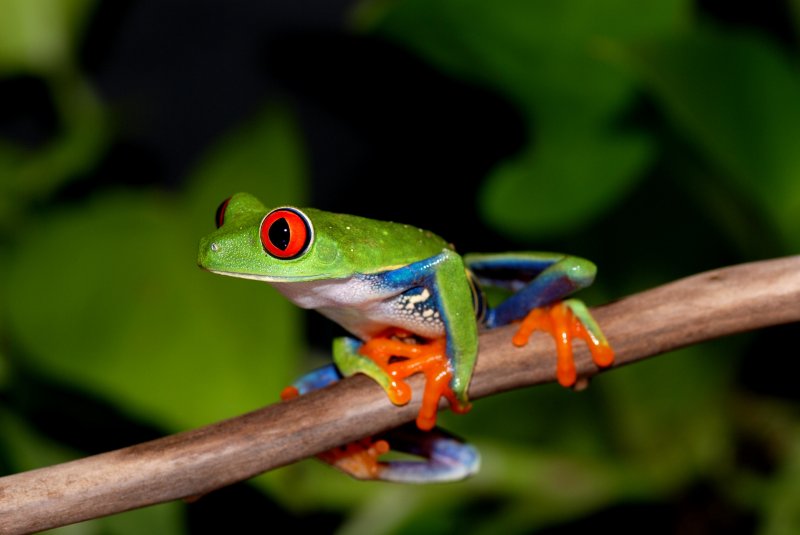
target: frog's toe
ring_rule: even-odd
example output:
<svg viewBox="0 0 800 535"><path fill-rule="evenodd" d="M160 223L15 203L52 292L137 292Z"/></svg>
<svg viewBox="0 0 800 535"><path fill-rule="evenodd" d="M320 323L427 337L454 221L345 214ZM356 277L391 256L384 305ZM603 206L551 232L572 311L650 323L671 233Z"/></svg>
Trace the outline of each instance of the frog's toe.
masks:
<svg viewBox="0 0 800 535"><path fill-rule="evenodd" d="M614 361L614 352L604 335L584 304L579 300L572 299L551 305L531 310L521 323L517 332L513 338L513 343L518 346L526 345L533 331L542 330L551 334L556 342L557 355L556 376L561 386L570 387L576 383L577 373L573 356L572 339L579 338L586 342L596 365L600 367L610 366Z"/></svg>
<svg viewBox="0 0 800 535"><path fill-rule="evenodd" d="M379 456L389 451L389 443L384 440L377 440L367 437L367 438L339 447L332 449L317 455L317 458L357 479L365 480L382 479L381 475L387 465L379 461Z"/></svg>
<svg viewBox="0 0 800 535"><path fill-rule="evenodd" d="M439 402L442 397L448 400L453 411L462 413L469 410L470 404L456 396L451 386L453 374L446 350L446 338L418 339L399 330L393 329L364 343L359 350L360 354L368 358L384 371L391 380L386 390L392 402L399 405L410 401L411 389L405 380L410 376L417 373L423 373L426 378L421 407L417 419L417 426L423 430L430 430L435 426Z"/></svg>

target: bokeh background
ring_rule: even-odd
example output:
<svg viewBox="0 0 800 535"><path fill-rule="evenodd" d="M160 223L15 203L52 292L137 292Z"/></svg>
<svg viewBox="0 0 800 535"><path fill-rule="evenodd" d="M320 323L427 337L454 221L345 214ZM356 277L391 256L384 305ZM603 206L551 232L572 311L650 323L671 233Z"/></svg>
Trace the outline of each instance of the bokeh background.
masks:
<svg viewBox="0 0 800 535"><path fill-rule="evenodd" d="M0 475L40 467L185 430L273 403L293 377L328 360L330 339L341 332L325 320L295 309L265 284L212 276L195 267L197 241L212 228L216 205L235 191L252 191L268 205L297 204L405 222L438 232L463 251L558 250L590 258L599 265L598 282L582 296L595 305L702 270L800 252L800 1L733 3L722 0L558 0L239 1L207 0L0 0ZM442 415L443 425L471 439L484 453L483 472L465 483L421 487L355 482L310 459L188 503L172 503L55 530L56 534L203 533L311 529L326 533L564 533L592 531L667 533L800 533L800 411L795 373L800 331L795 324L702 344L604 374L580 395L549 385L480 400L468 416Z"/></svg>

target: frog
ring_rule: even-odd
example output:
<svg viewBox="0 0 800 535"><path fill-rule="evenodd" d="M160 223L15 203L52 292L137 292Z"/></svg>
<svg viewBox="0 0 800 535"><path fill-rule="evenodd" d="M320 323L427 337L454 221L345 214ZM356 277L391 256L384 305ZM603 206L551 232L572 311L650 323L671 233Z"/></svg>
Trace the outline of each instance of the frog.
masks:
<svg viewBox="0 0 800 535"><path fill-rule="evenodd" d="M577 256L547 252L457 253L453 245L432 232L405 224L288 205L269 209L252 194L238 193L221 202L215 214L216 229L200 240L197 265L215 274L266 282L302 309L313 309L342 326L349 335L334 339L331 363L301 376L280 395L285 400L317 390L355 374L365 374L381 386L395 405L407 404L413 394L405 378L416 373L425 373L425 385L417 421L388 433L387 438L367 439L322 454L318 457L357 478L416 483L455 481L475 474L481 465L478 449L435 425L440 399L445 398L454 412L465 413L471 406L467 392L478 355L478 337L481 332L514 323L520 324L511 343L521 347L537 329L550 333L556 341L556 375L561 386L574 387L578 378L572 354L573 339L581 339L588 345L594 362L601 367L613 365L614 351L585 304L571 295L594 282L596 265ZM389 448L412 453L419 459L378 460ZM507 296L501 303L489 304L483 289L500 288Z"/></svg>

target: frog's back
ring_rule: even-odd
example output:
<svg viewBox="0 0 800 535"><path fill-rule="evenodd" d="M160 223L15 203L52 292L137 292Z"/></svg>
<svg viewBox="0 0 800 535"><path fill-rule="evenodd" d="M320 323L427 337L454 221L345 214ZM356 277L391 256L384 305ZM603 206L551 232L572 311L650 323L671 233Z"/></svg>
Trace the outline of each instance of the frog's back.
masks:
<svg viewBox="0 0 800 535"><path fill-rule="evenodd" d="M304 207L303 211L314 221L315 245L318 254L327 257L336 256L336 265L344 272L350 274L358 273L369 274L393 269L437 255L445 249L453 249L449 243L432 232L406 224L375 220L353 215L333 213Z"/></svg>

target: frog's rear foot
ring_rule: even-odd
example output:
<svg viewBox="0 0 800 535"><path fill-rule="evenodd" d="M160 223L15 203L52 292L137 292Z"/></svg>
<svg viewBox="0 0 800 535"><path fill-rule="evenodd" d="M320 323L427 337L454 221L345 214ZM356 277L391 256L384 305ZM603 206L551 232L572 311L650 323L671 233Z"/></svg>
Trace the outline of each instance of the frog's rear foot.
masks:
<svg viewBox="0 0 800 535"><path fill-rule="evenodd" d="M556 376L561 386L570 387L576 384L577 374L573 356L572 339L577 338L584 340L589 348L595 364L600 367L610 366L614 360L614 352L597 324L583 303L575 299L569 299L546 307L534 308L522 321L518 331L513 338L513 343L518 346L526 345L534 330L542 330L551 334L556 342L557 356Z"/></svg>
<svg viewBox="0 0 800 535"><path fill-rule="evenodd" d="M459 440L439 428L426 432L421 431L413 425L406 425L388 432L381 439L375 440L368 438L320 454L318 458L358 479L391 481L395 482L414 483L451 482L464 479L476 473L480 466L480 455L474 447ZM423 458L423 460L396 460L382 461L378 458L389 451L389 443L394 451L406 453Z"/></svg>

